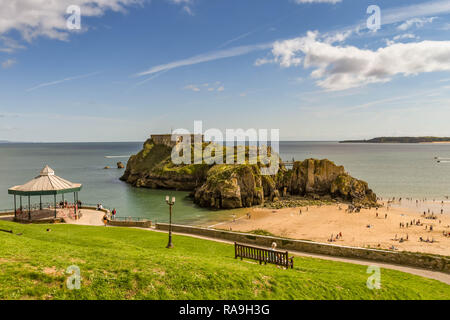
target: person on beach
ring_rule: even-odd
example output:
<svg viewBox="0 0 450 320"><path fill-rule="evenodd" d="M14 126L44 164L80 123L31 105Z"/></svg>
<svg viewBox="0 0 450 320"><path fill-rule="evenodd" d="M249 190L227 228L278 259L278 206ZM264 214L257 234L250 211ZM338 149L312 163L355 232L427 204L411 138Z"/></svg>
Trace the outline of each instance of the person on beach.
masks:
<svg viewBox="0 0 450 320"><path fill-rule="evenodd" d="M112 212L112 220L116 220L115 219L116 212L117 212L115 208L114 208Z"/></svg>

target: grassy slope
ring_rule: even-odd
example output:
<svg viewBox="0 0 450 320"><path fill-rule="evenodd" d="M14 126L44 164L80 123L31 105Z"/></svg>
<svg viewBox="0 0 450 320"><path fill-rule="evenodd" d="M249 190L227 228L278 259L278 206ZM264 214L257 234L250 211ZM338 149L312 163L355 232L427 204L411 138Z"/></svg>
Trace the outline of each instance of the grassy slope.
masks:
<svg viewBox="0 0 450 320"><path fill-rule="evenodd" d="M450 299L450 287L440 282L390 270L381 270L382 290L372 291L366 288L366 267L349 264L306 258L295 258L295 270L283 270L271 265L264 266L234 259L234 246L181 236L174 236L175 249L164 249L168 239L166 234L133 229L55 225L21 225L0 221L0 229L13 229L15 233L24 233L20 236L0 232L0 299L36 298L41 299L211 299L403 299ZM65 269L72 264L80 266L82 278L82 289L70 291L65 288Z"/></svg>

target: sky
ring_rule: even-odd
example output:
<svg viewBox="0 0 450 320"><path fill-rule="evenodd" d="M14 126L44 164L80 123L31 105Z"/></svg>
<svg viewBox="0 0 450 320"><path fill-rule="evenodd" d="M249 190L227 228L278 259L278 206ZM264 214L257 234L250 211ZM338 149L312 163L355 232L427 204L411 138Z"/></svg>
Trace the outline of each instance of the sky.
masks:
<svg viewBox="0 0 450 320"><path fill-rule="evenodd" d="M280 129L280 140L325 140L364 139L379 136L450 136L450 1L444 0L103 0L0 0L0 140L38 142L141 141L153 133L168 133L177 128L193 129L195 121L203 121L203 129ZM380 8L381 23L378 28L372 18L376 11L367 10L372 4ZM80 29L67 28L76 24L76 11L67 9L74 5L80 8Z"/></svg>

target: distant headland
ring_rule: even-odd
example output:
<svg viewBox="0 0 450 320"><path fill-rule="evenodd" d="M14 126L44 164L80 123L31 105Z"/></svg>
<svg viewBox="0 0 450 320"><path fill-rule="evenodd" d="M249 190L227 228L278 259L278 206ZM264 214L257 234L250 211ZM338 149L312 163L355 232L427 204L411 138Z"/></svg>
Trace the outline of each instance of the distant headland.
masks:
<svg viewBox="0 0 450 320"><path fill-rule="evenodd" d="M372 139L366 140L347 140L341 141L338 143L450 143L450 137L433 137L430 136L426 137L377 137Z"/></svg>

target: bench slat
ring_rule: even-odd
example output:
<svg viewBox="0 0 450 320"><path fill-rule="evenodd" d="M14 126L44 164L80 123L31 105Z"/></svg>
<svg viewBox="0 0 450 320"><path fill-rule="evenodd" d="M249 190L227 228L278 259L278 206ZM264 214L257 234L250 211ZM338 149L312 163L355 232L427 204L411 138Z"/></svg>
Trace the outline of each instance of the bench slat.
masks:
<svg viewBox="0 0 450 320"><path fill-rule="evenodd" d="M235 242L235 258L241 257L241 261L244 257L245 258L259 261L260 264L265 263L269 263L283 266L287 268L293 268L293 257L289 257L288 251L283 252L269 249L261 248L245 245L239 244Z"/></svg>

